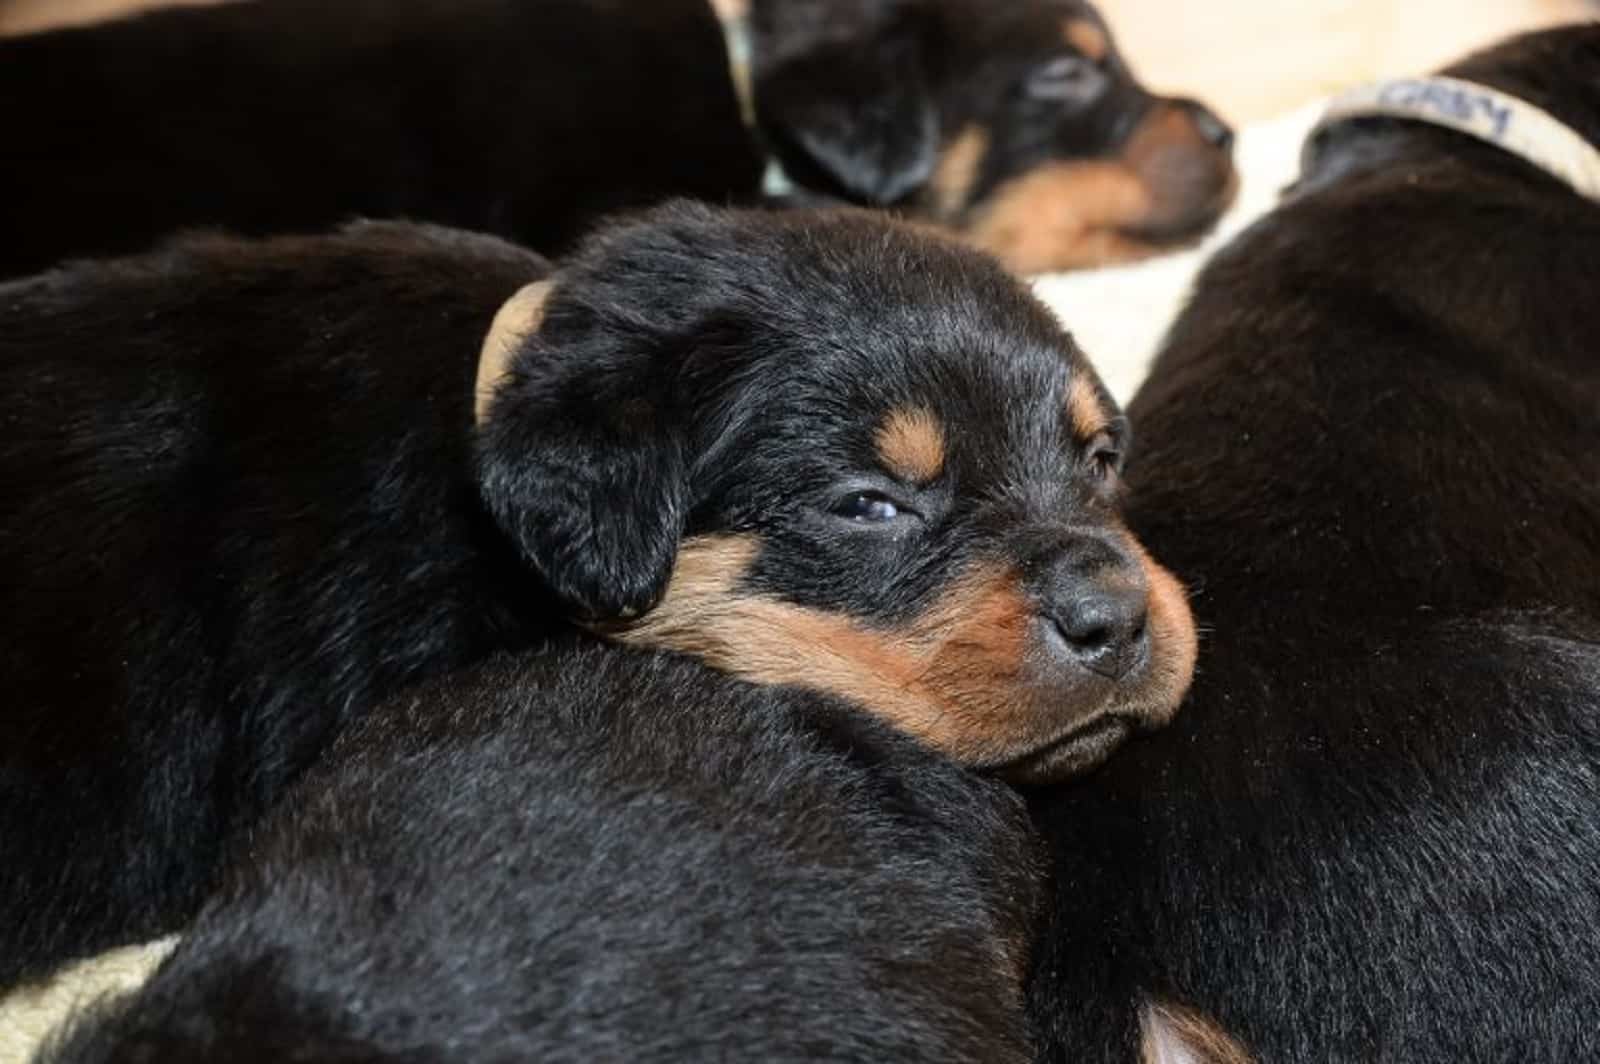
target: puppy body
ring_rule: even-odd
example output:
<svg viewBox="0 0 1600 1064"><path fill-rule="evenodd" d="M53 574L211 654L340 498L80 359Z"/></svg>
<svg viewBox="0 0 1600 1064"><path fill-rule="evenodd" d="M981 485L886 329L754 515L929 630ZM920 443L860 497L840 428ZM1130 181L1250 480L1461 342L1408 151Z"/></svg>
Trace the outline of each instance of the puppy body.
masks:
<svg viewBox="0 0 1600 1064"><path fill-rule="evenodd" d="M542 260L486 237L374 224L316 241L253 246L201 239L150 258L79 269L0 289L0 377L14 404L0 449L5 484L1 672L10 691L0 832L0 906L7 914L0 983L39 971L39 962L170 929L196 904L221 840L254 819L344 721L391 689L500 647L522 646L561 614L480 509L474 489L471 390L482 340L501 301L548 270Z"/></svg>
<svg viewBox="0 0 1600 1064"><path fill-rule="evenodd" d="M402 697L355 726L266 820L173 957L138 995L111 1005L50 1060L277 1060L295 1058L385 1060L1028 1060L1020 985L1041 869L1021 799L1002 783L966 772L845 703L786 688L759 688L670 655L588 645L500 660Z"/></svg>
<svg viewBox="0 0 1600 1064"><path fill-rule="evenodd" d="M0 654L10 740L0 751L0 910L27 916L0 925L0 984L78 955L178 928L199 902L225 841L239 837L345 724L400 688L581 623L621 642L676 649L756 682L800 685L848 699L961 764L1036 780L1083 768L1174 711L1193 662L1193 631L1181 591L1120 526L1115 483L1122 423L1091 370L1048 312L986 257L857 212L720 212L680 206L601 232L552 276L541 260L486 237L380 222L324 238L192 239L145 259L82 266L0 289L0 381L17 402L0 430L0 480L14 487L0 516L0 620L13 635Z"/></svg>
<svg viewBox="0 0 1600 1064"><path fill-rule="evenodd" d="M406 218L484 230L554 255L608 211L683 196L719 202L758 200L769 147L800 180L805 199L895 208L962 231L1019 269L1062 268L1140 254L1199 235L1227 205L1233 187L1227 126L1194 101L1152 97L1121 62L1099 17L1079 0L901 0L757 1L750 19L756 130L745 126L723 35L706 0L422 0L276 1L164 10L101 25L0 40L0 107L14 164L0 172L0 276L26 274L68 257L136 252L176 230L213 225L251 234L315 231L354 217Z"/></svg>
<svg viewBox="0 0 1600 1064"><path fill-rule="evenodd" d="M1290 199L1215 259L1135 404L1144 461L1129 475L1134 526L1197 587L1196 611L1209 634L1191 701L1173 729L1132 750L1085 784L1040 797L1060 879L1054 926L1039 954L1031 1002L1056 1060L1134 1058L1142 1009L1171 1005L1207 1016L1261 1061L1591 1060L1597 1052L1600 828L1600 372L1593 339L1600 334L1600 208L1524 162L1465 136L1411 123L1377 120L1336 128ZM1452 73L1521 96L1600 143L1600 30L1589 26L1521 39L1459 64Z"/></svg>
<svg viewBox="0 0 1600 1064"><path fill-rule="evenodd" d="M134 253L179 230L212 225L247 234L318 231L358 217L408 218L499 234L547 252L564 250L603 213L682 195L719 201L760 181L760 161L743 132L718 23L702 0L545 0L530 4L507 0L348 0L272 0L157 11L110 23L0 40L0 112L13 135L8 165L0 175L0 277L34 272L69 257Z"/></svg>

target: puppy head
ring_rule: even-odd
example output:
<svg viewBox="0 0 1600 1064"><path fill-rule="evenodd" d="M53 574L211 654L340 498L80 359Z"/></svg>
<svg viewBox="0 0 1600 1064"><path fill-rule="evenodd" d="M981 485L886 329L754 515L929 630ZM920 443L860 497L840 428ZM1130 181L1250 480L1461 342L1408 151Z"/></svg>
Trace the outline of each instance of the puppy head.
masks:
<svg viewBox="0 0 1600 1064"><path fill-rule="evenodd" d="M1096 10L1078 0L902 0L892 3L756 0L753 6L755 98L763 132L791 175L807 188L860 204L890 206L954 228L1019 272L1041 272L1135 259L1200 236L1230 203L1236 187L1228 126L1196 101L1152 96L1132 75Z"/></svg>
<svg viewBox="0 0 1600 1064"><path fill-rule="evenodd" d="M1192 672L1195 634L1182 591L1120 525L1116 475L1126 443L1126 427L1079 351L1032 296L982 255L859 212L745 213L676 206L598 237L556 277L538 315L507 314L527 327L488 402L479 433L483 490L490 507L533 564L593 627L621 641L675 649L757 682L807 686L844 697L975 767L998 769L1019 780L1046 780L1094 764L1131 732L1163 723L1175 710Z"/></svg>

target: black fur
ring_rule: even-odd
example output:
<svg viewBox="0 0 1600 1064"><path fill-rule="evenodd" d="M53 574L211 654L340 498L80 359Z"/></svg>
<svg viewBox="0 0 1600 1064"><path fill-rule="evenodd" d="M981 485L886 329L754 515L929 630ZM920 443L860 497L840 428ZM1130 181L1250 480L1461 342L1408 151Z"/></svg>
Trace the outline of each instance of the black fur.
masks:
<svg viewBox="0 0 1600 1064"><path fill-rule="evenodd" d="M357 217L408 218L495 233L546 252L562 251L603 213L679 195L718 200L757 186L761 165L742 128L721 33L705 0L252 0L246 3L171 8L113 22L0 40L0 123L9 131L8 164L0 172L0 277L29 273L68 257L132 253L184 227L218 226L246 234L313 232Z"/></svg>
<svg viewBox="0 0 1600 1064"><path fill-rule="evenodd" d="M767 144L789 163L808 197L903 208L964 228L1004 182L1057 161L1115 158L1145 114L1174 103L1149 95L1114 53L1081 64L1072 98L1029 94L1041 67L1076 54L1061 32L1067 18L1099 21L1079 0L894 0L754 0L753 66L761 117L759 137L744 129L723 36L705 0L256 0L168 10L108 23L0 40L0 124L7 130L7 162L0 175L0 276L21 275L70 257L132 253L179 229L213 225L249 234L315 231L354 217L407 218L492 232L547 253L560 253L602 213L682 195L717 202L758 200ZM1231 172L1227 150L1193 131L1226 129L1191 101L1192 112L1150 185L1152 205L1144 243L1186 238L1216 219ZM940 153L963 129L991 130L992 145L963 187L935 196L929 185Z"/></svg>
<svg viewBox="0 0 1600 1064"><path fill-rule="evenodd" d="M1159 999L1200 1010L1263 1061L1578 1061L1600 1055L1600 888L1600 286L1600 207L1519 159L1459 134L1409 122L1367 119L1334 130L1290 199L1216 257L1131 410L1142 430L1141 463L1129 473L1133 525L1191 583L1205 640L1192 697L1173 728L1129 750L1088 781L1038 798L1056 853L1055 925L1039 950L1030 1002L1053 1061L1134 1059L1140 1002ZM1600 144L1600 25L1519 38L1455 66L1450 72L1524 97Z"/></svg>
<svg viewBox="0 0 1600 1064"><path fill-rule="evenodd" d="M1070 618L1146 581L1120 525L1107 455L1118 422L1092 371L1046 310L987 258L857 213L725 213L680 206L600 234L557 271L540 328L523 338L476 431L473 392L480 346L499 306L547 265L491 238L394 223L368 223L325 238L191 239L144 258L82 266L0 288L0 388L11 400L0 430L0 625L7 742L0 749L0 911L26 916L0 922L0 985L44 972L60 960L179 927L200 902L224 843L246 831L341 728L391 692L497 652L532 645L577 617L620 639L682 648L731 671L837 691L971 765L1038 777L1089 763L1129 730L1162 721L1182 691L1158 680L1172 655L1140 602L1116 642L1133 656L1112 676L1070 638ZM910 408L944 426L943 465L931 480L905 480L874 444L887 417ZM1101 398L1086 430L1066 399L1075 390ZM694 561L676 597L667 583L691 545ZM899 507L886 521L863 521L862 503ZM1000 626L961 636L975 614ZM1089 545L1101 553L1094 569L1077 562Z"/></svg>
<svg viewBox="0 0 1600 1064"><path fill-rule="evenodd" d="M668 655L584 646L497 662L392 703L353 728L270 817L171 959L133 999L112 1003L46 1058L60 1061L495 1060L1027 1060L1020 979L1042 871L1021 799L1003 784L965 772L844 704L790 690L753 687Z"/></svg>

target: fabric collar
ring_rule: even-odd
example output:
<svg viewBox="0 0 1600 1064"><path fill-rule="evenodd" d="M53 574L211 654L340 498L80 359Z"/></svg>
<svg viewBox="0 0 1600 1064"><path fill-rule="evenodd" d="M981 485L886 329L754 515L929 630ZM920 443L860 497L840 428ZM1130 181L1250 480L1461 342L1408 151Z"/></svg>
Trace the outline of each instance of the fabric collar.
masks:
<svg viewBox="0 0 1600 1064"><path fill-rule="evenodd" d="M1561 180L1587 198L1600 202L1600 152L1578 133L1548 113L1519 98L1479 84L1448 76L1388 80L1358 87L1334 97L1306 142L1307 161L1319 134L1333 126L1362 117L1379 116L1413 120L1449 128L1483 140L1520 157Z"/></svg>

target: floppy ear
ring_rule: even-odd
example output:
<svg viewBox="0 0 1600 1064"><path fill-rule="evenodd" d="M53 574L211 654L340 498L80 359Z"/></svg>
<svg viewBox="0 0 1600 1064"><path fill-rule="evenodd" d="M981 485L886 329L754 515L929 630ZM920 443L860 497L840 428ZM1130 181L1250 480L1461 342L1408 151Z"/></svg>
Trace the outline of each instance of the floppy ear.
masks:
<svg viewBox="0 0 1600 1064"><path fill-rule="evenodd" d="M478 476L481 495L492 516L547 585L584 620L618 619L644 612L660 598L669 579L688 509L689 493L682 427L673 415L654 360L626 348L627 340L595 326L563 329L559 340L545 335L544 310L552 291L551 281L527 287L503 307L492 326L480 361L478 400Z"/></svg>
<svg viewBox="0 0 1600 1064"><path fill-rule="evenodd" d="M826 40L769 66L757 54L755 98L760 127L780 161L798 184L821 191L832 191L862 205L885 206L897 203L928 182L936 165L939 139L938 116L914 41L880 36L876 39Z"/></svg>

